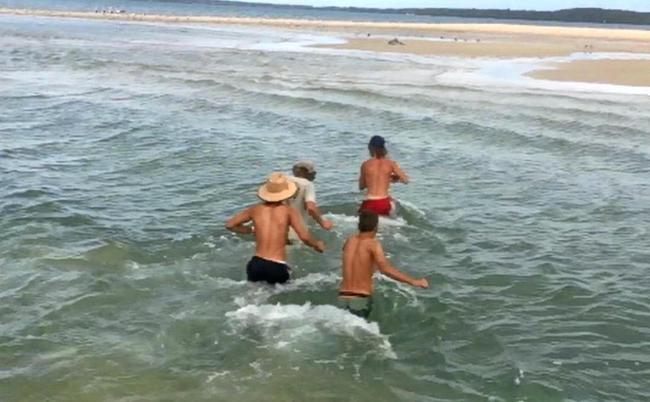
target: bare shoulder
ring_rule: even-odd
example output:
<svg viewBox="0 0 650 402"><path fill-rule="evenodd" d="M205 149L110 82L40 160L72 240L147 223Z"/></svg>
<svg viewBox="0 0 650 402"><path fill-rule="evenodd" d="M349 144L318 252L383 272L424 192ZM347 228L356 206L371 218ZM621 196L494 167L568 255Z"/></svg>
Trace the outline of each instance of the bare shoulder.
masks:
<svg viewBox="0 0 650 402"><path fill-rule="evenodd" d="M259 212L262 207L262 205L261 204L258 204L247 207L247 211L252 215L253 215Z"/></svg>
<svg viewBox="0 0 650 402"><path fill-rule="evenodd" d="M299 215L298 211L288 205L284 204L278 207L280 212L288 217L296 217Z"/></svg>
<svg viewBox="0 0 650 402"><path fill-rule="evenodd" d="M383 253L383 248L381 243L378 239L374 238L372 239L368 239L369 243L368 242L368 247L375 252L379 253Z"/></svg>

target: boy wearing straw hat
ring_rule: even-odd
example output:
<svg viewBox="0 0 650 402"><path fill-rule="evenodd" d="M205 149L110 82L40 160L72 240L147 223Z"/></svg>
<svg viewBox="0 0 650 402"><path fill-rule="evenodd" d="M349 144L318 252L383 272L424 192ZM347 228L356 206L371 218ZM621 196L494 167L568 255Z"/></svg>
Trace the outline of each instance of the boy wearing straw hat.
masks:
<svg viewBox="0 0 650 402"><path fill-rule="evenodd" d="M284 283L290 279L290 269L286 262L286 252L287 234L290 227L295 231L301 241L318 252L323 252L325 248L324 242L313 238L306 227L299 212L284 202L294 196L298 186L281 173L272 173L264 184L258 189L258 197L264 202L253 206L237 214L226 223L226 228L231 231L243 234L254 234L256 242L256 252L247 265L247 279L252 282L263 281L271 284ZM252 226L244 224L252 221Z"/></svg>

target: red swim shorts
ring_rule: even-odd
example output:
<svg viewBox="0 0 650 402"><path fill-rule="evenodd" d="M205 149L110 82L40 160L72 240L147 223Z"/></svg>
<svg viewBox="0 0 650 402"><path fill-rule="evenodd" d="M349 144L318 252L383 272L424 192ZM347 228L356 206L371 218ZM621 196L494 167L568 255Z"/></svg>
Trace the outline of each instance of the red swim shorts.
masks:
<svg viewBox="0 0 650 402"><path fill-rule="evenodd" d="M392 198L388 197L383 199L372 199L364 200L360 206L359 211L363 211L365 210L373 212L381 216L389 216L393 208Z"/></svg>

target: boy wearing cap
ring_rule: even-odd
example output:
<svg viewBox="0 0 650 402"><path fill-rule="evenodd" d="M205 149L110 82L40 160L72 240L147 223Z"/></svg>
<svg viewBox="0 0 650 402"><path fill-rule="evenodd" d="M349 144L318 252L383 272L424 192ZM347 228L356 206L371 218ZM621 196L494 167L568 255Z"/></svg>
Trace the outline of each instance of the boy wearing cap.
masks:
<svg viewBox="0 0 650 402"><path fill-rule="evenodd" d="M342 281L340 287L338 302L340 307L344 308L357 315L367 318L370 313L372 305L373 281L373 276L376 269L385 275L395 280L420 288L428 288L429 284L426 279L415 279L401 272L392 266L386 257L380 241L376 239L378 215L369 211L362 211L359 216L359 221L358 225L359 233L348 238L344 244L343 251Z"/></svg>
<svg viewBox="0 0 650 402"><path fill-rule="evenodd" d="M313 238L302 221L300 214L284 202L295 195L298 186L281 173L273 173L258 191L258 197L264 202L253 206L237 214L226 223L226 228L231 231L243 234L254 234L256 242L256 252L247 265L247 279L252 282L263 281L271 284L284 283L290 279L290 269L286 262L286 244L287 234L290 227L294 229L299 239L305 244L322 253L325 248L324 242ZM253 226L244 225L252 221Z"/></svg>
<svg viewBox="0 0 650 402"><path fill-rule="evenodd" d="M316 175L316 171L313 163L308 161L300 161L293 165L293 176L289 176L288 179L294 182L298 188L295 196L288 201L289 205L296 209L301 215L305 224L307 219L307 213L325 230L331 230L333 225L331 221L324 219L316 203L316 197L314 183ZM289 231L289 240L293 241L298 240L297 234L291 228Z"/></svg>
<svg viewBox="0 0 650 402"><path fill-rule="evenodd" d="M368 145L371 158L362 164L359 179L359 190L367 189L366 195L364 200L360 207L360 211L366 210L371 211L381 216L390 216L395 210L395 206L389 192L391 182L400 182L406 184L409 182L408 176L403 172L398 163L386 157L388 152L385 146L385 139L377 135L372 137Z"/></svg>

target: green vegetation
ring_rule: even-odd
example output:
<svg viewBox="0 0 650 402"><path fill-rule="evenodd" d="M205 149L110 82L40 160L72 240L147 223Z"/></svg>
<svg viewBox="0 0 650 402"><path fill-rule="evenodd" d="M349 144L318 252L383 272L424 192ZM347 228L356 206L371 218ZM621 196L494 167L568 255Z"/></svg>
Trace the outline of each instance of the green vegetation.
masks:
<svg viewBox="0 0 650 402"><path fill-rule="evenodd" d="M650 25L650 12L641 12L596 8L576 8L553 11L514 10L508 9L463 9L441 8L395 8L387 9L352 7L316 7L306 6L272 5L274 7L284 7L308 9L318 9L372 13L403 14L437 17L452 17L482 19L539 21L581 23ZM251 6L271 6L270 4L261 2L253 3L247 3L235 1L203 0L198 0L206 3L218 5L229 5L233 4Z"/></svg>
<svg viewBox="0 0 650 402"><path fill-rule="evenodd" d="M419 15L453 17L492 19L497 19L543 21L553 21L587 23L631 24L644 25L650 25L650 13L646 13L622 10L610 10L598 8L577 8L554 11L505 10L491 9L436 9L429 8L425 9L394 9L389 12L405 13Z"/></svg>

